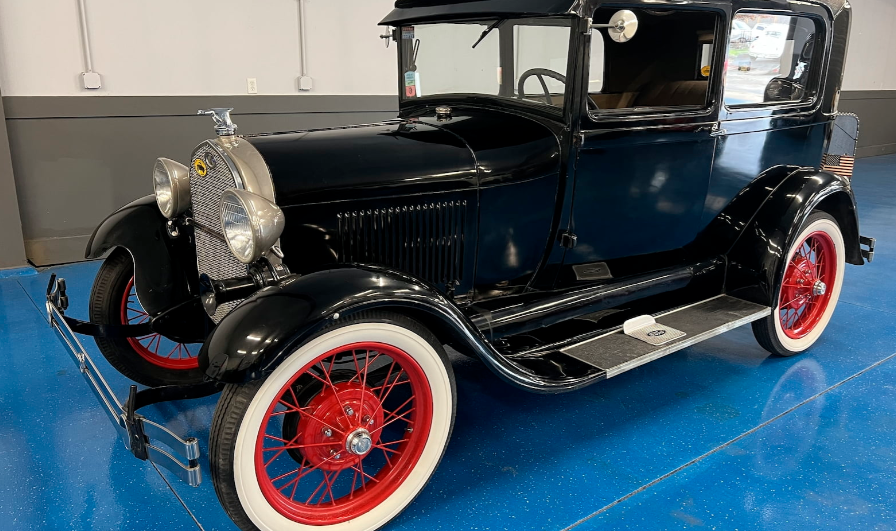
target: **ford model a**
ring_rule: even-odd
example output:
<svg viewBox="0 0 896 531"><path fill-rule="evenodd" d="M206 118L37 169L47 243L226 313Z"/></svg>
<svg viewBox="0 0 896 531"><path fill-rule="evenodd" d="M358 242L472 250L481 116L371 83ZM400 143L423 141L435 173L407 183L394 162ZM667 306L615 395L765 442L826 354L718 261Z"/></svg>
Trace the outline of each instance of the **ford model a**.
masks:
<svg viewBox="0 0 896 531"><path fill-rule="evenodd" d="M209 438L211 474L220 502L242 529L376 529L398 514L420 492L440 460L452 429L456 397L453 373L443 345L477 358L509 384L541 393L572 392L749 322L763 348L785 357L806 351L819 339L837 304L846 264L861 265L873 257L874 239L861 237L850 182L858 125L855 117L836 112L851 14L844 0L623 1L608 8L593 0L489 0L466 2L399 0L383 23L392 29L384 38L398 45L400 112L396 121L337 129L239 136L227 109L212 109L217 137L200 144L187 164L159 158L153 170L155 193L121 208L96 228L86 258L106 257L92 288L89 323L66 317L65 281L53 279L47 293L51 323L65 340L134 455L163 465L194 486L200 482L198 446L137 413L145 404L221 393ZM122 374L148 387L120 404L73 333L94 335L100 351ZM760 25L780 32L757 68L755 38L730 38Z"/></svg>

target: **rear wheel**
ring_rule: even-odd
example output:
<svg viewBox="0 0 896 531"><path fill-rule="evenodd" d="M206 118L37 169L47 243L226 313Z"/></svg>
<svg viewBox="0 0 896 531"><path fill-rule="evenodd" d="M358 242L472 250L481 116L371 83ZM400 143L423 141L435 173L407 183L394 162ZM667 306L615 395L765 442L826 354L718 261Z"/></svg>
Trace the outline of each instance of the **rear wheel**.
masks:
<svg viewBox="0 0 896 531"><path fill-rule="evenodd" d="M227 387L220 398L211 429L209 449L212 477L220 502L242 530L288 531L311 529L370 531L381 527L403 510L425 486L443 455L453 425L455 401L453 374L445 352L433 335L416 322L398 315L376 314L331 329L296 350L265 380Z"/></svg>
<svg viewBox="0 0 896 531"><path fill-rule="evenodd" d="M773 354L784 356L791 356L807 350L818 340L829 322L840 296L845 266L845 243L836 219L823 212L815 212L807 220L791 248L779 267L776 306L770 317L753 323L754 334L761 346Z"/></svg>
<svg viewBox="0 0 896 531"><path fill-rule="evenodd" d="M147 386L184 385L202 382L205 377L198 365L198 355L201 345L179 343L156 333L136 338L95 338L97 345L104 356L114 368L130 379ZM102 324L141 324L151 319L138 300L134 283L134 268L130 254L120 249L113 252L106 260L97 274L90 298L90 318L92 322Z"/></svg>

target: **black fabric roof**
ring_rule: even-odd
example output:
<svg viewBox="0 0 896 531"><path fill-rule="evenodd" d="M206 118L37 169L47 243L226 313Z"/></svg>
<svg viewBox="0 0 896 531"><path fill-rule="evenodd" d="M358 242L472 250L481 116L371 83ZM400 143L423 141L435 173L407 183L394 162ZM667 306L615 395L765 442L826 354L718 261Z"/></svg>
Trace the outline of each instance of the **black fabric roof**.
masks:
<svg viewBox="0 0 896 531"><path fill-rule="evenodd" d="M392 25L461 17L494 16L516 16L539 15L543 16L560 15L576 11L587 3L593 6L600 4L601 0L396 0L394 10L379 24ZM847 0L807 0L810 2L826 6L835 15L841 11ZM678 0L626 0L624 3L657 5L666 3L671 4L679 3ZM703 0L702 3L713 4L723 4L738 3L737 0ZM778 3L786 5L786 0L769 0L770 4Z"/></svg>

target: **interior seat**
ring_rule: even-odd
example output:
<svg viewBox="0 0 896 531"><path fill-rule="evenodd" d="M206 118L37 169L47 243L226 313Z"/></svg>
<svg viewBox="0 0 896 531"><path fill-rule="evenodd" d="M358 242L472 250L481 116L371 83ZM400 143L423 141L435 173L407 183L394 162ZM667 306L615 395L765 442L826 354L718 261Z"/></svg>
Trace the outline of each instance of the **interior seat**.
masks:
<svg viewBox="0 0 896 531"><path fill-rule="evenodd" d="M693 81L677 81L652 84L640 91L634 99L634 107L656 107L679 106L705 106L709 82L705 80L695 80Z"/></svg>

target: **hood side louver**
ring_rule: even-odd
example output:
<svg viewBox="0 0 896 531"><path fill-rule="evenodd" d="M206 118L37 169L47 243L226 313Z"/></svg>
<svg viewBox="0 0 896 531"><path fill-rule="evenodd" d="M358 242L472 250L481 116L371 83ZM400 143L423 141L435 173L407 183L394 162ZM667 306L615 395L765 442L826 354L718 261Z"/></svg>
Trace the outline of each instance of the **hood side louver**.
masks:
<svg viewBox="0 0 896 531"><path fill-rule="evenodd" d="M463 279L465 218L466 214L466 201L447 202L357 211L338 214L339 258L340 263L356 263L381 265L399 270L443 288L459 284Z"/></svg>

